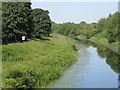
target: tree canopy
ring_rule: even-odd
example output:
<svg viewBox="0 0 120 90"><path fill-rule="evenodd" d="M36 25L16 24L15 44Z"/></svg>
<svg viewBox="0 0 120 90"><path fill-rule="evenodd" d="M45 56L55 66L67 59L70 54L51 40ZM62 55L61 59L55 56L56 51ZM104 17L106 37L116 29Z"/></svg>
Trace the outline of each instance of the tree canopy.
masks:
<svg viewBox="0 0 120 90"><path fill-rule="evenodd" d="M120 23L120 18L118 18L120 15L120 13L118 12L117 12L113 14L108 14L110 15L106 18L102 18L97 22L99 23L94 23L94 22L90 24L88 24L84 21L83 21L78 24L67 22L69 23L57 24L53 23L52 27L52 31L56 33L59 33L70 37L75 38L80 35L80 37L85 37L83 38L90 39L91 37L95 37L102 38L100 37L107 39L107 41L110 43L119 41L118 40L119 35L120 37L120 31L119 29L120 25L119 21Z"/></svg>
<svg viewBox="0 0 120 90"><path fill-rule="evenodd" d="M33 28L33 21L31 13L32 11L30 5L32 4L29 2L3 2L2 5L2 42L4 43L8 43L17 42L21 41L21 38L23 35L27 37L28 38L30 38L32 36Z"/></svg>
<svg viewBox="0 0 120 90"><path fill-rule="evenodd" d="M35 25L34 30L35 30L34 33L34 37L39 38L41 38L43 36L49 36L49 35L51 32L51 22L50 18L48 14L49 14L49 11L48 10L44 10L39 8L35 9L33 9L33 14L32 12L34 19L33 18L34 23L34 27Z"/></svg>
<svg viewBox="0 0 120 90"><path fill-rule="evenodd" d="M22 36L26 36L26 40L30 38L42 38L44 36L49 36L49 35L51 32L51 22L50 18L48 14L49 14L49 11L48 10L38 9L34 9L32 10L30 5L32 4L29 2L2 2L2 43L5 44L10 43L21 42L22 40Z"/></svg>

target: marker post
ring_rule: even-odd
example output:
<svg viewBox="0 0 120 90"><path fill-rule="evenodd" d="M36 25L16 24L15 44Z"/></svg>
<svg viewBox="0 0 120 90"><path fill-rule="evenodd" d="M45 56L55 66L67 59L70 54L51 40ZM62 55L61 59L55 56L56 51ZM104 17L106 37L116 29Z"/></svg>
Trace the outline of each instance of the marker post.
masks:
<svg viewBox="0 0 120 90"><path fill-rule="evenodd" d="M22 42L26 41L25 40L25 36L22 36Z"/></svg>

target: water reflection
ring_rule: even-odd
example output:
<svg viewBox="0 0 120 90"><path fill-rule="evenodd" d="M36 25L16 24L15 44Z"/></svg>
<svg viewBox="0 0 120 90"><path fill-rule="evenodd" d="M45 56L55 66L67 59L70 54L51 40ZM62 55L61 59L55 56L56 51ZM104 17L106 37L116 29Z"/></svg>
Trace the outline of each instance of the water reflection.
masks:
<svg viewBox="0 0 120 90"><path fill-rule="evenodd" d="M120 88L120 66L119 68L120 62L120 55L112 51L108 48L107 48L104 46L100 44L96 44L91 42L85 41L81 41L78 43L84 43L88 45L89 46L91 46L92 44L92 46L97 48L98 55L102 58L106 58L106 63L110 66L112 70L115 70L113 71L119 74L118 80L118 84Z"/></svg>
<svg viewBox="0 0 120 90"><path fill-rule="evenodd" d="M87 47L92 46L97 48L98 56L99 54L100 58L106 58L106 62L116 73L120 73L120 67L119 69L120 61L120 55L112 51L108 48L107 48L104 46L100 44L96 44L91 42L85 41L81 41L78 43L83 43L88 45L89 46Z"/></svg>
<svg viewBox="0 0 120 90"><path fill-rule="evenodd" d="M118 86L118 74L116 73L119 73L118 64L118 60L119 55L115 53L110 51L110 50L103 46L94 44L94 43L86 41L78 41L74 40L75 44L78 49L78 55L79 55L77 60L71 67L66 70L60 79L52 83L47 87L50 88L117 88ZM120 75L119 78L120 80Z"/></svg>

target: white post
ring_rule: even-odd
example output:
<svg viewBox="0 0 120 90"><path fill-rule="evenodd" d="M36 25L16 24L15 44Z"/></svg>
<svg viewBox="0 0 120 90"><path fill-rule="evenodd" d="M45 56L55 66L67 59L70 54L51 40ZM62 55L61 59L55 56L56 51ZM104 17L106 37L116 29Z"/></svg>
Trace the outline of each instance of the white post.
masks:
<svg viewBox="0 0 120 90"><path fill-rule="evenodd" d="M25 36L22 36L22 41L26 40L25 39Z"/></svg>

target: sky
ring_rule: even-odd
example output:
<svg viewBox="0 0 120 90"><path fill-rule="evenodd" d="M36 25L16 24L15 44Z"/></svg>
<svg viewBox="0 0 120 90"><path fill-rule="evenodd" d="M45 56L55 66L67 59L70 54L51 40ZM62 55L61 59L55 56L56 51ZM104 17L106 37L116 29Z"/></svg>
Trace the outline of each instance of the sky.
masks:
<svg viewBox="0 0 120 90"><path fill-rule="evenodd" d="M33 10L35 8L40 8L45 10L49 10L50 13L49 13L51 20L57 23L62 23L69 22L80 23L82 21L86 21L88 23L96 22L101 19L99 18L104 18L108 17L109 14L112 14L116 12L117 10L118 12L118 1L116 0L115 1L113 0L110 2L106 1L106 3L105 0L104 1L104 2L93 2L95 1L87 2L89 1L79 2L77 1L73 2L74 0L71 2L72 1L66 2L62 1L58 2L55 2L54 0L50 2L41 2L40 0L40 2L33 0L35 1L30 1L32 2L32 6Z"/></svg>

